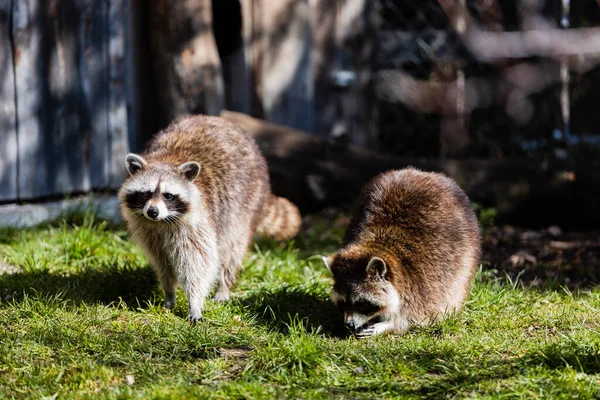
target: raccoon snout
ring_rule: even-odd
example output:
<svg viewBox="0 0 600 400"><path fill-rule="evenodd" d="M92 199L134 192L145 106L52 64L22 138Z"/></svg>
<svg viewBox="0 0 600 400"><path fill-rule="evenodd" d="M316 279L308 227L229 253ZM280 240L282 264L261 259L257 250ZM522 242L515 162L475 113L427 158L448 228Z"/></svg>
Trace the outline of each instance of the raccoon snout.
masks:
<svg viewBox="0 0 600 400"><path fill-rule="evenodd" d="M346 327L350 329L350 330L354 332L356 330L356 326L353 320L351 320L345 323Z"/></svg>
<svg viewBox="0 0 600 400"><path fill-rule="evenodd" d="M152 206L148 208L147 213L148 217L152 219L156 219L158 217L159 213L158 207Z"/></svg>

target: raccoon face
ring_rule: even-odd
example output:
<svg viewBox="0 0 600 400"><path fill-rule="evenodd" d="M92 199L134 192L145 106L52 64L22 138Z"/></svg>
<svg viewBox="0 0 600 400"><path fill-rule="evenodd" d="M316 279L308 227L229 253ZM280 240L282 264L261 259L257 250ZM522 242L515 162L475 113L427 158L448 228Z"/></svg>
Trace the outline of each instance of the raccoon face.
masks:
<svg viewBox="0 0 600 400"><path fill-rule="evenodd" d="M386 278L387 267L384 261L378 257L361 260L346 260L336 257L332 263L325 262L331 270L335 280L332 292L331 299L341 312L343 312L345 325L352 331L357 331L376 321L388 319L398 310L399 306L398 294L393 286Z"/></svg>
<svg viewBox="0 0 600 400"><path fill-rule="evenodd" d="M177 168L169 165L160 163L152 164L147 163L142 157L130 153L126 158L126 167L130 175L129 179L124 183L119 193L119 197L124 207L134 215L156 222L161 221L169 223L176 222L189 212L191 204L198 190L193 181L200 172L200 164L196 162L186 162Z"/></svg>

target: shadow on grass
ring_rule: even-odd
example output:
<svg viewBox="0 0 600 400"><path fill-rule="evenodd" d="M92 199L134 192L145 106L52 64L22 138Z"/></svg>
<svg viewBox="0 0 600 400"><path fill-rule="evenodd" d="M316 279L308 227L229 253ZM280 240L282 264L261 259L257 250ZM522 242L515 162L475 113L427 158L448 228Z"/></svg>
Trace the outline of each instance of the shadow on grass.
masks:
<svg viewBox="0 0 600 400"><path fill-rule="evenodd" d="M342 317L339 312L328 298L309 293L300 288L294 287L283 287L274 289L260 291L238 300L242 306L257 318L260 323L267 325L285 334L289 332L289 324L295 320L300 320L308 332L319 332L324 335L335 337L348 337L349 333L343 324Z"/></svg>
<svg viewBox="0 0 600 400"><path fill-rule="evenodd" d="M8 296L17 301L26 294L40 298L58 296L63 299L71 300L76 303L101 304L108 304L121 301L125 302L129 308L134 309L145 306L146 302L155 298L159 293L154 272L150 267L140 268L114 267L109 269L97 270L89 269L81 272L62 275L43 271L24 272L11 275L0 275L0 300Z"/></svg>
<svg viewBox="0 0 600 400"><path fill-rule="evenodd" d="M482 355L477 359L473 359L473 354L464 354L455 350L443 351L434 351L420 350L403 353L402 362L418 373L427 374L427 381L410 383L404 382L383 381L375 384L352 387L334 387L329 392L337 397L352 397L357 394L368 393L372 396L377 394L386 395L391 394L432 399L462 397L474 392L483 394L487 387L496 396L504 392L511 393L515 390L522 390L524 382L530 381L532 385L538 387L540 378L546 380L553 392L580 394L581 387L569 380L571 369L584 374L594 375L600 372L600 355L581 347L571 346L564 348L551 344L541 349L534 349L519 358L486 358ZM566 376L557 375L562 370L566 370ZM508 383L512 378L517 385ZM504 381L500 386L492 383ZM600 394L600 390L591 388Z"/></svg>
<svg viewBox="0 0 600 400"><path fill-rule="evenodd" d="M11 244L18 240L22 235L22 229L9 227L0 227L0 244Z"/></svg>
<svg viewBox="0 0 600 400"><path fill-rule="evenodd" d="M521 359L524 364L531 366L541 365L552 370L557 370L570 367L579 372L590 374L596 374L600 373L600 353L596 346L582 345L573 342L557 343L551 344L545 347L540 351L526 355Z"/></svg>

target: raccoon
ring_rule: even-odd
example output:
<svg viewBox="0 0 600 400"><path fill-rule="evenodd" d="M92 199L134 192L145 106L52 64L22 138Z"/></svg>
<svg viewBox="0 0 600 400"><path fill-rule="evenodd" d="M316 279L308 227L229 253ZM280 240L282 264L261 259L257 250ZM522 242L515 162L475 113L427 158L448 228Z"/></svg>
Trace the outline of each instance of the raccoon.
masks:
<svg viewBox="0 0 600 400"><path fill-rule="evenodd" d="M410 168L386 172L376 177L364 187L340 249L334 255L323 259L335 278L331 299L343 313L346 326L360 339L390 331L403 334L411 325L430 324L447 313L460 309L467 298L472 278L480 256L480 232L478 223L467 196L453 180L441 174L425 172Z"/></svg>
<svg viewBox="0 0 600 400"><path fill-rule="evenodd" d="M122 215L133 240L139 244L156 273L165 294L165 308L171 308L175 305L177 284L182 284L189 301L189 319L196 321L201 319L203 306L214 284L219 281L214 300L227 301L248 247L255 234L267 234L283 240L297 234L301 221L298 209L291 202L271 195L266 162L255 142L241 128L221 118L200 115L181 118L159 133L150 142L146 151L139 155L128 154L125 161L128 176L119 191Z"/></svg>

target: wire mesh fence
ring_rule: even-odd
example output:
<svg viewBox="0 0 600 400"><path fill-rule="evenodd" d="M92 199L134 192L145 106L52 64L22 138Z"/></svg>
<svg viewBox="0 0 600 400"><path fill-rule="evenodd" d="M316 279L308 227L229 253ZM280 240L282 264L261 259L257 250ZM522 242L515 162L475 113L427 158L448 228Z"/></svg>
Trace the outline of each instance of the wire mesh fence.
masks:
<svg viewBox="0 0 600 400"><path fill-rule="evenodd" d="M375 69L378 110L378 141L381 148L399 155L414 156L448 156L498 158L521 157L594 157L598 155L600 116L595 107L600 91L600 3L594 0L578 0L572 4L567 0L522 0L518 1L482 0L379 0L379 48Z"/></svg>

